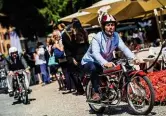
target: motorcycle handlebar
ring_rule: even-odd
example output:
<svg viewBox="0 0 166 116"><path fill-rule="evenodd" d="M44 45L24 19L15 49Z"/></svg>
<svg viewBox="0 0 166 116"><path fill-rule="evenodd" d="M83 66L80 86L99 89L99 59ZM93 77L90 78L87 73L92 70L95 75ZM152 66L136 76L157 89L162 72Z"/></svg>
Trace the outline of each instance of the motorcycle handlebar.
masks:
<svg viewBox="0 0 166 116"><path fill-rule="evenodd" d="M17 75L20 74L24 74L22 73L26 70L22 69L21 69L19 70L14 71L12 72Z"/></svg>
<svg viewBox="0 0 166 116"><path fill-rule="evenodd" d="M122 64L125 63L123 64L129 63L129 64L134 62L134 59L129 58L126 58L122 59L116 59L112 61L116 64Z"/></svg>

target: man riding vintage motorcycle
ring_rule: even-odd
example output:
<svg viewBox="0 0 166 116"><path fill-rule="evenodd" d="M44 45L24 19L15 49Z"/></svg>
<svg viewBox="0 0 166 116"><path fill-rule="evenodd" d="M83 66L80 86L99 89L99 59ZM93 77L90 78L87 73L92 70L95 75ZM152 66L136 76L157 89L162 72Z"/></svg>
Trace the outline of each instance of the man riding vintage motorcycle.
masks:
<svg viewBox="0 0 166 116"><path fill-rule="evenodd" d="M115 32L116 25L116 21L114 17L113 16L106 13L103 13L103 14L99 16L99 24L101 25L102 31L97 33L95 37L94 37L90 46L88 50L84 56L82 60L82 64L85 70L86 70L90 73L91 83L92 81L92 86L94 90L94 93L92 97L91 101L98 101L101 99L99 93L99 78L98 76L99 72L102 72L103 68L109 68L113 67L113 63L111 61L113 58L113 51L117 48L119 48L127 57L132 59L138 62L138 60L136 60L135 56L128 48L124 43L120 37L117 32Z"/></svg>
<svg viewBox="0 0 166 116"><path fill-rule="evenodd" d="M10 98L11 97L14 95L12 82L12 78L14 75L14 73L12 72L23 69L26 71L23 73L25 77L25 82L27 89L28 87L28 90L29 94L32 90L29 88L30 78L30 74L29 67L26 62L22 55L18 54L18 51L16 47L12 47L10 48L9 49L9 57L7 58L8 64L8 68L9 70L7 72L8 76L7 77L8 90Z"/></svg>
<svg viewBox="0 0 166 116"><path fill-rule="evenodd" d="M146 73L141 70L136 70L133 64L138 64L139 62L135 57L135 56L124 43L118 34L115 30L116 26L116 21L114 17L110 15L105 12L99 14L99 24L101 25L102 31L97 33L95 37L93 38L90 46L88 50L84 56L81 62L86 72L90 75L90 81L86 82L86 95L87 101L92 111L99 113L102 113L106 107L115 106L119 104L121 100L127 100L128 104L135 114L144 115L149 114L152 110L154 105L154 101L155 95L153 86L146 74ZM128 59L124 58L113 61L113 51L118 47L125 55ZM85 80L89 80L89 76L85 74Z"/></svg>

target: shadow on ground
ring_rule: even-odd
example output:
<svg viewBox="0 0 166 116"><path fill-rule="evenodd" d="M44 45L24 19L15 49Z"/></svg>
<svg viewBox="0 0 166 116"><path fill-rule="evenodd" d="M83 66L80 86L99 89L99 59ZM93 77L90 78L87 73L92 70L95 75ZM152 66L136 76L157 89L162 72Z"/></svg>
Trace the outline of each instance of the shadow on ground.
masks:
<svg viewBox="0 0 166 116"><path fill-rule="evenodd" d="M96 114L96 116L101 116L106 115L110 116L113 115L117 115L118 116L122 114L131 115L135 115L133 111L130 109L128 105L121 105L117 106L113 106L105 109L105 110L102 114L98 114L94 113L91 109L89 112L91 114ZM148 115L145 116L149 116L156 115L156 113L154 112L152 112Z"/></svg>
<svg viewBox="0 0 166 116"><path fill-rule="evenodd" d="M14 101L12 105L22 104L22 101L16 100L18 101ZM27 105L31 103L31 101L35 101L37 99L35 98L30 98L28 104Z"/></svg>
<svg viewBox="0 0 166 116"><path fill-rule="evenodd" d="M68 94L75 93L77 91L75 90L66 90L68 91L63 91L62 94Z"/></svg>
<svg viewBox="0 0 166 116"><path fill-rule="evenodd" d="M8 94L8 93L7 89L0 89L0 94Z"/></svg>

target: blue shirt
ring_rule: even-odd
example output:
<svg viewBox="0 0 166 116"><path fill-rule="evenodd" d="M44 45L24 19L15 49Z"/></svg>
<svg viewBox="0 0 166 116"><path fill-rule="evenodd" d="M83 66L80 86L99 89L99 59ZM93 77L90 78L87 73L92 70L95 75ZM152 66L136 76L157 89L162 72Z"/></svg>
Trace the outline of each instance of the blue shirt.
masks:
<svg viewBox="0 0 166 116"><path fill-rule="evenodd" d="M135 56L124 43L120 37L119 36L117 32L114 32L112 38L109 37L104 34L104 32L98 32L94 38L93 39L91 45L90 45L88 50L82 59L81 64L83 65L89 62L95 62L101 65L102 66L106 63L111 61L113 57L113 52L117 47L124 53L126 57L131 58L133 59ZM110 38L111 40L111 45L110 43L108 48L107 43Z"/></svg>

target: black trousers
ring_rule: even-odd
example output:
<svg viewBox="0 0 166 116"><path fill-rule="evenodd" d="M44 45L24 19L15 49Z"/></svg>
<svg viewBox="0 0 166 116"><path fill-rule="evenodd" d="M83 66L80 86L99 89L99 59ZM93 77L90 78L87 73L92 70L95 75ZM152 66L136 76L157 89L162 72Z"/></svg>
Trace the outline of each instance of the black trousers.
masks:
<svg viewBox="0 0 166 116"><path fill-rule="evenodd" d="M79 66L74 66L76 65L69 63L71 64L68 64L69 75L73 82L76 88L77 92L83 92L84 91L81 81L80 75L80 71L78 70L80 70Z"/></svg>

